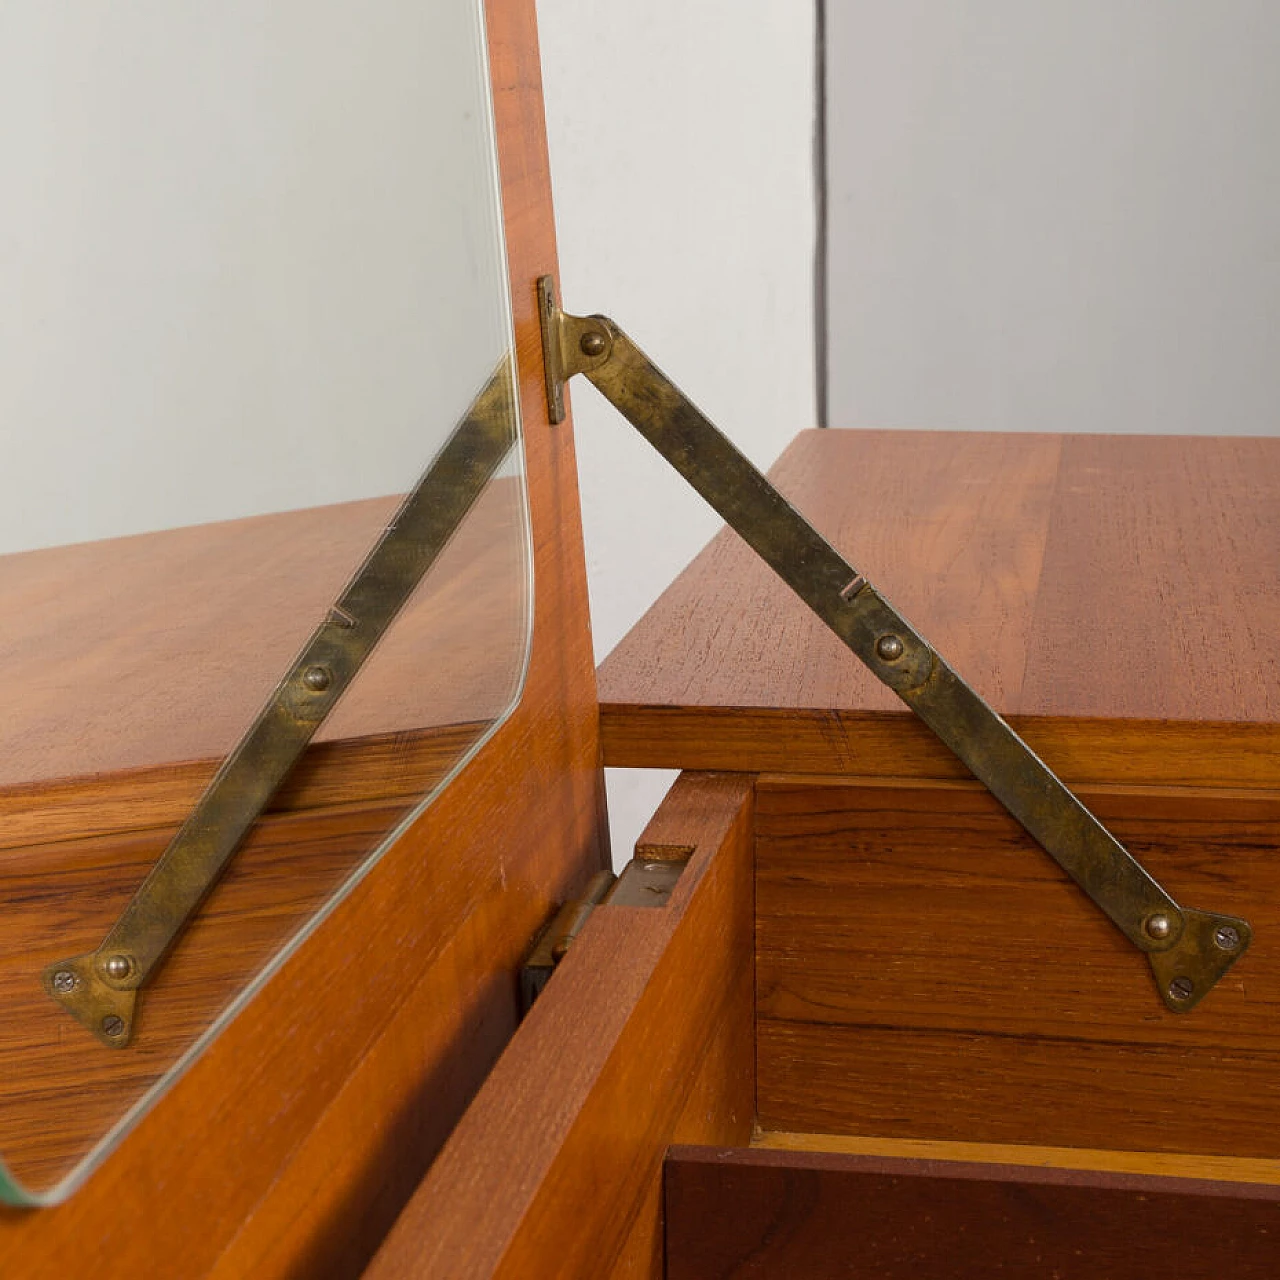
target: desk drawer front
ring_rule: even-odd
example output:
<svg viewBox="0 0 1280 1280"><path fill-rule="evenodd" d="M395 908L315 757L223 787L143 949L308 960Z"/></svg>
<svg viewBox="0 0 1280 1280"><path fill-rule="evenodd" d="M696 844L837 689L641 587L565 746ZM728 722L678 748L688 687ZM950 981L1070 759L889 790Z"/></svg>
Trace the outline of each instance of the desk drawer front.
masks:
<svg viewBox="0 0 1280 1280"><path fill-rule="evenodd" d="M757 1006L759 1119L765 1129L1276 1157L1280 1152L1280 957L1270 941L1280 937L1280 797L1270 794L1088 789L1082 796L1157 877L1188 905L1206 904L1250 918L1257 933L1253 949L1200 1006L1184 1016L1166 1012L1152 986L1146 962L984 791L974 785L870 784L761 778L757 791Z"/></svg>

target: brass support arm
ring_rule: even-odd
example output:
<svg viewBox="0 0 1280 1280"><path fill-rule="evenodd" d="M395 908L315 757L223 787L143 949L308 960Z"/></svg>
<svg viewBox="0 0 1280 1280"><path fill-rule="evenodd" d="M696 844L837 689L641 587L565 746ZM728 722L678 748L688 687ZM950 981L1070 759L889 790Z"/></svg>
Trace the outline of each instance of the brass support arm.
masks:
<svg viewBox="0 0 1280 1280"><path fill-rule="evenodd" d="M138 993L166 956L320 726L445 546L516 441L517 420L512 360L507 356L399 510L234 750L222 764L195 807L97 950L48 965L42 977L45 990L107 1046L126 1047L133 1033Z"/></svg>
<svg viewBox="0 0 1280 1280"><path fill-rule="evenodd" d="M1250 945L1251 929L1245 920L1182 907L1158 884L1034 752L861 574L857 573L609 318L569 316L559 309L549 276L538 283L551 420L563 420L563 383L577 372L585 376L878 678L896 694L972 772L1136 947L1147 953L1161 998L1170 1010L1183 1013L1194 1007Z"/></svg>

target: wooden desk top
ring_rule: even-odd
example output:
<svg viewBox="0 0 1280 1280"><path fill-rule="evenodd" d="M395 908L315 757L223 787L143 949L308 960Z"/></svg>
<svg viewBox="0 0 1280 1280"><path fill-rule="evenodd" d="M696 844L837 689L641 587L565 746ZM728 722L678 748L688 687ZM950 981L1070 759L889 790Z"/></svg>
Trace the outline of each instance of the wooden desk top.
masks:
<svg viewBox="0 0 1280 1280"><path fill-rule="evenodd" d="M1280 439L814 430L799 435L770 473L780 488L854 566L885 592L959 672L1070 782L1280 788ZM722 530L611 654L598 673L605 765L931 777L963 776L962 769L733 534Z"/></svg>
<svg viewBox="0 0 1280 1280"><path fill-rule="evenodd" d="M0 729L0 848L175 823L188 812L222 756L231 750L393 514L401 498L387 497L0 557L0 600L7 621L0 631L0 667L6 682ZM523 663L526 623L520 482L502 477L489 486L329 719L273 808L419 797L483 727L504 709Z"/></svg>

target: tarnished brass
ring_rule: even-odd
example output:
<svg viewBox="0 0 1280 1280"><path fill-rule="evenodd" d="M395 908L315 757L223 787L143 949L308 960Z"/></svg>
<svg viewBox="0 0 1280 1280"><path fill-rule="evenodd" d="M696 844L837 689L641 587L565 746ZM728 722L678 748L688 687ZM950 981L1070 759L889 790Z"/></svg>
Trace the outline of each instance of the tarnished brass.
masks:
<svg viewBox="0 0 1280 1280"><path fill-rule="evenodd" d="M618 881L611 871L602 871L593 876L582 899L568 905L568 909L558 914L550 942L550 952L553 960L556 964L563 958L585 924L595 906L607 897Z"/></svg>
<svg viewBox="0 0 1280 1280"><path fill-rule="evenodd" d="M596 907L602 904L643 908L666 906L693 850L682 848L647 854L642 848L617 877L607 871L596 873L582 897L564 904L541 933L521 970L520 985L523 1012L528 1012Z"/></svg>
<svg viewBox="0 0 1280 1280"><path fill-rule="evenodd" d="M553 352L546 365L566 378L580 370L885 685L892 689L1013 815L1137 948L1148 954L1162 1000L1175 1013L1191 1010L1247 948L1252 935L1247 921L1181 908L993 709L980 698L871 584L851 567L613 322L604 317L570 318L556 308L550 280L542 287L544 348ZM568 358L589 345L595 355Z"/></svg>
<svg viewBox="0 0 1280 1280"><path fill-rule="evenodd" d="M666 905L687 864L687 859L664 858L656 859L641 855L633 859L623 871L606 900L609 905L642 908L654 908Z"/></svg>
<svg viewBox="0 0 1280 1280"><path fill-rule="evenodd" d="M162 960L333 707L451 537L515 443L518 421L512 360L507 356L399 510L235 749L228 755L192 812L96 951L49 965L42 976L46 991L107 1045L123 1048L131 1040L138 992Z"/></svg>
<svg viewBox="0 0 1280 1280"><path fill-rule="evenodd" d="M605 870L595 873L581 897L565 903L542 930L521 970L520 985L522 1012L527 1013L542 992L551 976L594 909L606 896L616 881L613 872Z"/></svg>
<svg viewBox="0 0 1280 1280"><path fill-rule="evenodd" d="M544 370L549 420L554 424L562 423L566 415L563 390L564 385L574 374L588 371L600 365L608 358L607 339L603 330L592 322L568 315L559 309L551 277L541 277L538 282L538 298L543 344Z"/></svg>

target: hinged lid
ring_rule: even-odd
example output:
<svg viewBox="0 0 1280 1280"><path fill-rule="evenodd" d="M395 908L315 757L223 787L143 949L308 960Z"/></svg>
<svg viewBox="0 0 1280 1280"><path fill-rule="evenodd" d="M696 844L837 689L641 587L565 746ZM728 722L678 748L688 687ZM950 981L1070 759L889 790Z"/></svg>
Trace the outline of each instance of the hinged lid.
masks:
<svg viewBox="0 0 1280 1280"><path fill-rule="evenodd" d="M830 430L802 432L770 473L782 491L876 583L1067 782L1234 788L1280 787L1280 440L1263 438L1063 436ZM927 778L963 777L963 771L732 534L721 533L604 662L599 673L605 764L623 767L682 767Z"/></svg>

